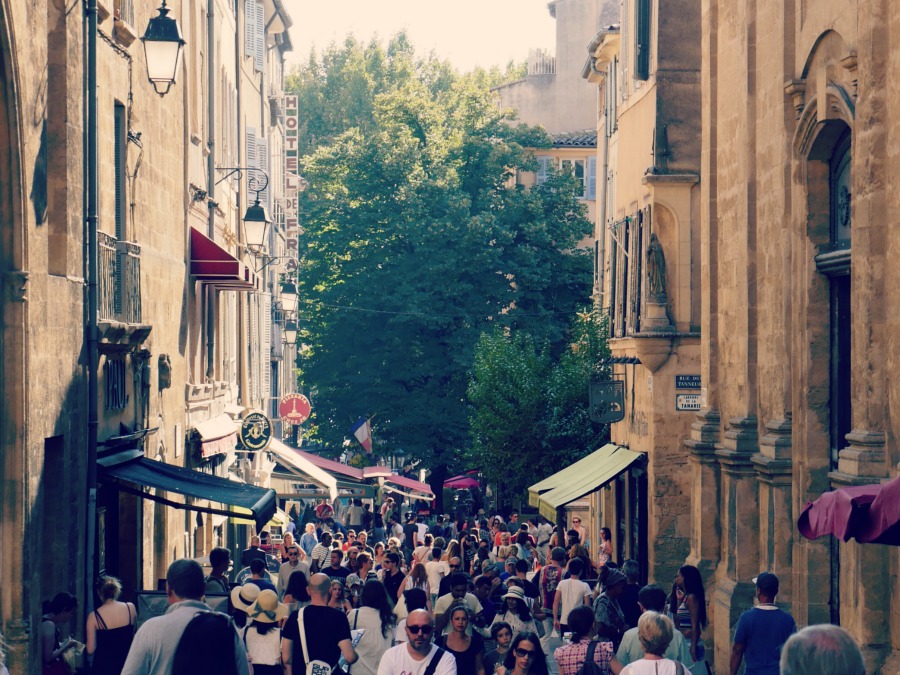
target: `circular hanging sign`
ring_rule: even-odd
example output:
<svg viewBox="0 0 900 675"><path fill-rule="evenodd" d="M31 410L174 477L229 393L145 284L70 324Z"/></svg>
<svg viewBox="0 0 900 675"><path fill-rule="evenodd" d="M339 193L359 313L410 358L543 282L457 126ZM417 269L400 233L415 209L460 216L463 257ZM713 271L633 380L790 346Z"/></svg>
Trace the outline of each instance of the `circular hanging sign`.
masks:
<svg viewBox="0 0 900 675"><path fill-rule="evenodd" d="M271 423L267 417L261 413L251 413L244 417L240 432L240 439L245 448L249 450L256 451L264 449L268 444L272 435Z"/></svg>
<svg viewBox="0 0 900 675"><path fill-rule="evenodd" d="M306 421L309 417L311 412L311 405L308 399L303 394L287 394L280 400L279 407L279 414L286 424L299 425Z"/></svg>

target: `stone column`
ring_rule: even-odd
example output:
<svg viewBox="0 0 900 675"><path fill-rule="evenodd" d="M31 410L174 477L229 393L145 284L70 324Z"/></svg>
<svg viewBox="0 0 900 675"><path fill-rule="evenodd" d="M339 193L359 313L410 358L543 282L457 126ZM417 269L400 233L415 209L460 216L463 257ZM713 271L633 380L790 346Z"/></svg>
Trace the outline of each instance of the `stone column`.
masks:
<svg viewBox="0 0 900 675"><path fill-rule="evenodd" d="M690 453L689 457L692 477L691 498L692 507L691 522L691 551L687 563L697 567L707 582L711 580L720 559L721 537L719 518L720 490L719 467L716 450L719 438L720 416L717 410L706 410L697 414L697 419L691 427L691 437L684 442Z"/></svg>
<svg viewBox="0 0 900 675"><path fill-rule="evenodd" d="M731 634L741 613L752 606L755 589L751 580L759 573L759 527L758 484L752 458L758 449L757 417L753 415L748 416L731 418L722 446L716 453L721 469L721 503L720 514L722 547L715 594L713 599L715 622L713 629L715 647L714 656L716 672L729 672Z"/></svg>
<svg viewBox="0 0 900 675"><path fill-rule="evenodd" d="M770 420L766 425L766 433L760 441L760 452L752 457L752 461L757 470L759 486L759 506L760 528L759 535L760 557L760 570L768 570L777 575L780 581L778 604L790 610L792 598L792 576L794 535L788 537L786 533L795 533L792 503L792 465L791 458L792 444L791 439L792 423L789 413L785 419Z"/></svg>

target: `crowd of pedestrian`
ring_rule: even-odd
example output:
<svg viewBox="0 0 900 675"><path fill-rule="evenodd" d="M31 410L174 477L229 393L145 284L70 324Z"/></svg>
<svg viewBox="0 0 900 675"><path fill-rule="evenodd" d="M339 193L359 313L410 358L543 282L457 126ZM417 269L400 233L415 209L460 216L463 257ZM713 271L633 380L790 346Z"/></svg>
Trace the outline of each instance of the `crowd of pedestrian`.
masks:
<svg viewBox="0 0 900 675"><path fill-rule="evenodd" d="M96 673L154 674L196 672L196 662L212 665L217 656L215 671L261 675L348 672L358 675L449 675L622 673L626 675L712 675L702 637L707 625L707 604L701 572L690 564L680 567L669 592L655 585L640 586L640 567L632 560L617 568L608 531L602 533L593 556L579 518L574 519L561 547L548 522L536 518L519 523L517 514L459 521L438 517L426 522L413 511L403 517L390 498L375 510L354 500L342 515L324 501L315 507L316 521L306 523L299 538L289 531L278 545L265 533L253 537L239 558L251 571L241 585L229 586L230 550L216 547L210 554L208 575L195 560L175 560L166 578L168 608L164 615L146 620L135 634L135 606L118 601L122 586L111 577L99 583L100 606L87 620L87 651ZM739 618L729 667L733 675L743 666L747 675L864 674L862 657L853 640L841 628L816 626L798 632L790 615L775 605L779 579L766 571L753 580L758 602ZM41 629L45 672L67 672L58 668L71 644L59 635L75 608L73 597L60 593L49 606ZM203 596L227 594L229 617L211 611ZM266 567L267 554L279 561L277 572Z"/></svg>

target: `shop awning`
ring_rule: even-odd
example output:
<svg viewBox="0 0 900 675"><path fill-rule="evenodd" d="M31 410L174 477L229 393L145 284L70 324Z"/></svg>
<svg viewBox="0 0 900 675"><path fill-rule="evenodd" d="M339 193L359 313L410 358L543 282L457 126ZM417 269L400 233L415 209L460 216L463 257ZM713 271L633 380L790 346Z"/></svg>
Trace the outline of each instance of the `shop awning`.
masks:
<svg viewBox="0 0 900 675"><path fill-rule="evenodd" d="M556 509L572 502L602 487L620 475L636 462L642 459L642 453L632 451L614 444L608 444L593 453L555 474L529 487L529 503L539 508L541 515L552 521L556 521Z"/></svg>
<svg viewBox="0 0 900 675"><path fill-rule="evenodd" d="M201 442L201 454L204 458L219 454L223 454L235 448L239 429L239 425L228 414L224 414L205 422L194 425Z"/></svg>
<svg viewBox="0 0 900 675"><path fill-rule="evenodd" d="M254 290L257 284L256 275L252 270L211 239L195 228L191 227L191 246L190 275L196 279L225 290Z"/></svg>
<svg viewBox="0 0 900 675"><path fill-rule="evenodd" d="M176 493L189 497L247 509L260 529L272 518L276 510L276 491L233 481L213 475L141 457L115 463L120 456L111 457L98 460L101 481L115 481L120 490L176 508L228 516L236 515L230 510L182 503L144 492L143 488L148 487ZM136 484L137 490L121 483Z"/></svg>
<svg viewBox="0 0 900 675"><path fill-rule="evenodd" d="M435 497L429 485L416 480L395 474L392 474L384 479L383 487L388 491L393 492L415 499L424 499L430 501L434 499Z"/></svg>
<svg viewBox="0 0 900 675"><path fill-rule="evenodd" d="M273 438L267 447L277 462L278 462L294 475L327 489L331 500L337 499L338 495L337 481L335 477L309 460L306 453L290 447L278 440Z"/></svg>
<svg viewBox="0 0 900 675"><path fill-rule="evenodd" d="M276 508L275 512L271 519L264 525L265 529L276 527L282 528L286 526L290 519L287 513L280 508ZM241 525L254 525L255 523L249 510L242 507L234 507L234 511L235 517L232 517L232 521L236 524ZM240 515L247 517L236 517Z"/></svg>
<svg viewBox="0 0 900 675"><path fill-rule="evenodd" d="M845 542L854 537L859 543L871 543L898 546L900 542L900 477L886 483L846 487L823 493L816 501L807 503L798 519L798 530L807 539L815 539L830 534Z"/></svg>
<svg viewBox="0 0 900 675"><path fill-rule="evenodd" d="M362 481L364 478L363 470L343 463L300 450L296 450L299 454L313 464L333 475L342 476L357 481Z"/></svg>

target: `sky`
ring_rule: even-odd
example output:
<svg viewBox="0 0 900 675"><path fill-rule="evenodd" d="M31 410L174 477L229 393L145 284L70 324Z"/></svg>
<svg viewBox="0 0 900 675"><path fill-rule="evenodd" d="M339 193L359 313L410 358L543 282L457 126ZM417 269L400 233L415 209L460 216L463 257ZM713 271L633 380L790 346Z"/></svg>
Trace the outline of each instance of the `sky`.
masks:
<svg viewBox="0 0 900 675"><path fill-rule="evenodd" d="M547 8L547 0L282 0L293 22L290 33L294 51L288 55L289 66L305 59L314 45L319 51L333 41L340 43L349 32L365 43L376 35L384 41L402 29L406 30L412 44L421 54L434 50L438 57L449 59L460 71L468 71L477 66L488 68L494 65L503 67L511 60L521 62L526 60L530 48L555 49L555 22Z"/></svg>

